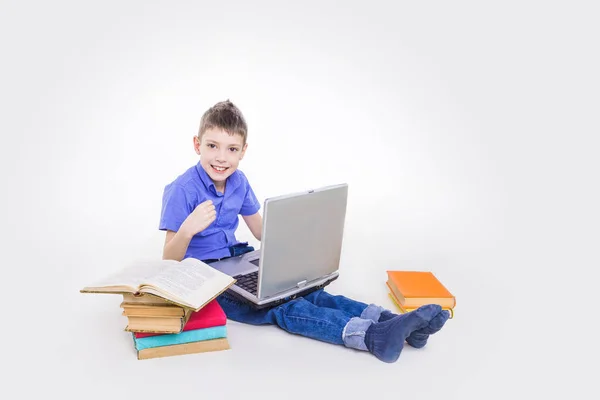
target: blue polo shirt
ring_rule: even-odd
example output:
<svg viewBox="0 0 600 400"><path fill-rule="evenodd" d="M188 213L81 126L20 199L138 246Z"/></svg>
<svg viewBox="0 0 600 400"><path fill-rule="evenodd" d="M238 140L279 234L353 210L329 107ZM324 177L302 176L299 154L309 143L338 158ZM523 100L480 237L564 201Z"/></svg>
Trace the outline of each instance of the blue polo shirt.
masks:
<svg viewBox="0 0 600 400"><path fill-rule="evenodd" d="M225 193L217 192L214 183L199 163L189 169L165 187L162 200L162 208L159 229L164 230L178 231L181 225L190 213L201 203L207 200L212 200L216 210L216 220L203 231L195 235L190 242L184 258L191 257L198 259L215 259L230 256L229 247L238 243L234 233L239 223L238 215L252 215L259 211L260 205L246 177L240 170L236 170L231 176L227 178Z"/></svg>

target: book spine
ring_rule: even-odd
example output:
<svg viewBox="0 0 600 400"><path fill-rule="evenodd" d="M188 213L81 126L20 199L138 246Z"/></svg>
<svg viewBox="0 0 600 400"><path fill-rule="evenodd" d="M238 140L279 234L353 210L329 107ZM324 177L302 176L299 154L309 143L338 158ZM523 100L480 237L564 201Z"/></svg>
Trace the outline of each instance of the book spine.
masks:
<svg viewBox="0 0 600 400"><path fill-rule="evenodd" d="M165 346L145 349L137 352L138 359L141 360L162 357L175 356L179 355L201 353L205 352L218 351L230 349L229 341L225 338L219 338L205 341L190 343L179 344L170 346Z"/></svg>
<svg viewBox="0 0 600 400"><path fill-rule="evenodd" d="M133 335L135 346L138 351L143 349L187 343L202 341L227 337L227 333L226 326L220 326L216 327L186 331L176 334L161 335L141 338L136 338Z"/></svg>

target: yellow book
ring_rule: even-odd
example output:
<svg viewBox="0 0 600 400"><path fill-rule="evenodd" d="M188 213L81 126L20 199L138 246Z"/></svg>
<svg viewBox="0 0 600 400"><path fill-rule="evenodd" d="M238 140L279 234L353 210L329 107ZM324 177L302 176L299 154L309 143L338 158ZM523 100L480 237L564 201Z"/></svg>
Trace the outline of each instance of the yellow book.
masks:
<svg viewBox="0 0 600 400"><path fill-rule="evenodd" d="M186 308L181 307L174 305L161 304L159 305L149 305L133 303L128 303L122 302L120 306L123 310L122 315L127 316L172 317L183 317L186 313Z"/></svg>
<svg viewBox="0 0 600 400"><path fill-rule="evenodd" d="M395 297L391 292L388 292L388 295L394 304L395 304L402 314L416 310L416 308L405 308L401 306ZM449 311L450 315L449 319L452 319L454 315L454 310L451 308L446 307L442 307L443 310L445 310Z"/></svg>
<svg viewBox="0 0 600 400"><path fill-rule="evenodd" d="M128 323L124 331L131 332L149 332L167 334L172 334L181 333L186 324L191 316L192 312L190 309L185 309L185 315L178 317L136 316L127 316Z"/></svg>

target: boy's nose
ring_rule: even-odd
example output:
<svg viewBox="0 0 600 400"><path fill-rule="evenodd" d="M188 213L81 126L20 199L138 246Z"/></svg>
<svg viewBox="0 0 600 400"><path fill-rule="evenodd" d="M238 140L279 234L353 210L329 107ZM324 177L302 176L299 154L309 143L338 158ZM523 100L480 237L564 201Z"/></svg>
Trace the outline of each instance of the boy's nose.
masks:
<svg viewBox="0 0 600 400"><path fill-rule="evenodd" d="M217 155L217 161L224 161L222 162L226 161L226 153L224 151L220 151Z"/></svg>

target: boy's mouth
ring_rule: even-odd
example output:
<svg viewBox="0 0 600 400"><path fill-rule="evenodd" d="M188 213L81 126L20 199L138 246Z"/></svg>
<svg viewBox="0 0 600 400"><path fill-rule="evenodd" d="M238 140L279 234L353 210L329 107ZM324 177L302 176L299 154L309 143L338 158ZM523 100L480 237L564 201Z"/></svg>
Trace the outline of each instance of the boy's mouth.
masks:
<svg viewBox="0 0 600 400"><path fill-rule="evenodd" d="M229 167L223 167L212 165L211 164L211 169L212 167L213 171L220 174L225 172Z"/></svg>

